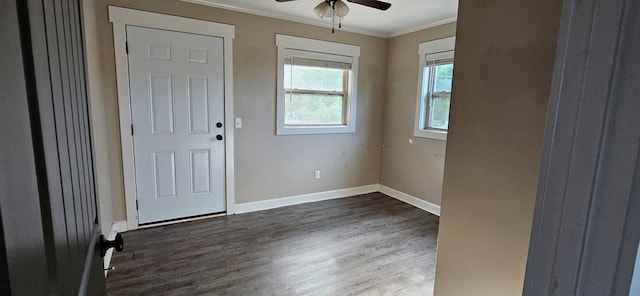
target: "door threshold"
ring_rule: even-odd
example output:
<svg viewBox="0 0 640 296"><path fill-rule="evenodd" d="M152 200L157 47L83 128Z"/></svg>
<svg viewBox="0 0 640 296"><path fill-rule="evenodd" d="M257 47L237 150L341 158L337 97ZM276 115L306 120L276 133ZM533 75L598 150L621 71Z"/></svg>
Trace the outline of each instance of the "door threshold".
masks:
<svg viewBox="0 0 640 296"><path fill-rule="evenodd" d="M227 216L226 212L222 212L220 213L212 214L208 214L199 216L184 218L180 218L166 221L141 224L138 227L138 229L143 229L169 225L182 223L202 220L214 218L218 217Z"/></svg>

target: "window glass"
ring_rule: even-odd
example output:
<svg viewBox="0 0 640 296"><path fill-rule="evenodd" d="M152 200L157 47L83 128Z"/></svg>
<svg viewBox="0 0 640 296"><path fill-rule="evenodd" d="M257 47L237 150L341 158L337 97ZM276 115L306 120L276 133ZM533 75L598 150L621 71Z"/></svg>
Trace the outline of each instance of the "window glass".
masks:
<svg viewBox="0 0 640 296"><path fill-rule="evenodd" d="M344 99L342 95L301 94L299 93L287 93L285 96L286 100L285 105L285 125L336 125L343 124L343 119Z"/></svg>
<svg viewBox="0 0 640 296"><path fill-rule="evenodd" d="M444 130L448 129L451 94L453 71L453 64L444 64L430 67L425 73L430 73L435 78L427 83L433 83L427 88L430 90L429 97L429 106L428 121L426 125L427 128Z"/></svg>
<svg viewBox="0 0 640 296"><path fill-rule="evenodd" d="M284 85L285 89L301 89L310 90L333 91L343 91L343 74L344 70L340 69L336 69L315 67L285 64L284 73Z"/></svg>
<svg viewBox="0 0 640 296"><path fill-rule="evenodd" d="M284 107L285 114L284 125L341 125L345 124L345 99L346 87L345 83L348 76L348 70L310 66L284 64L284 77L285 98Z"/></svg>
<svg viewBox="0 0 640 296"><path fill-rule="evenodd" d="M444 65L439 65L435 67L435 77L434 92L441 92L445 91L449 92L451 91L453 72L453 64L442 64Z"/></svg>

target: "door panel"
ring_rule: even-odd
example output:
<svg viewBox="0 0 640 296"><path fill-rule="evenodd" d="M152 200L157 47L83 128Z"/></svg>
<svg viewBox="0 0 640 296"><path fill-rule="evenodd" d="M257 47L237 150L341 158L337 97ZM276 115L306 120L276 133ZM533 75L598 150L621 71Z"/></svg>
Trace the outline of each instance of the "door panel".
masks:
<svg viewBox="0 0 640 296"><path fill-rule="evenodd" d="M2 276L2 294L15 295L105 295L103 266L98 243L101 229L99 225L88 98L86 80L80 0L30 0L25 1L3 1L1 9L3 50L0 60L4 74L2 78L2 114L0 124L16 130L11 135L2 131L0 171L0 180L12 180L10 186L3 181L0 199L0 213L2 244L0 258L8 258L6 268L7 277ZM21 39L8 38L17 31ZM7 195L5 184L14 190ZM8 83L7 76L17 81ZM45 274L41 273L41 266L45 266ZM22 147L16 143L29 144Z"/></svg>
<svg viewBox="0 0 640 296"><path fill-rule="evenodd" d="M205 194L210 193L211 184L210 183L210 174L211 168L209 164L211 163L210 150L203 149L199 150L190 150L191 158L191 187L192 189L191 194Z"/></svg>
<svg viewBox="0 0 640 296"><path fill-rule="evenodd" d="M209 124L210 126L208 108L209 104L208 95L208 77L188 77L188 100L189 134L209 134Z"/></svg>
<svg viewBox="0 0 640 296"><path fill-rule="evenodd" d="M175 152L154 152L154 167L153 174L156 176L155 181L155 188L156 188L154 196L156 199L167 198L175 198L177 194L176 189L175 156Z"/></svg>
<svg viewBox="0 0 640 296"><path fill-rule="evenodd" d="M224 122L223 38L131 26L127 26L127 35L132 115L137 198L138 204L138 219L141 224L225 211L224 164L224 128L216 124Z"/></svg>
<svg viewBox="0 0 640 296"><path fill-rule="evenodd" d="M174 130L174 117L173 110L174 102L173 104L172 77L169 75L161 75L149 74L149 83L151 106L151 114L152 134L156 135L163 134L173 134Z"/></svg>

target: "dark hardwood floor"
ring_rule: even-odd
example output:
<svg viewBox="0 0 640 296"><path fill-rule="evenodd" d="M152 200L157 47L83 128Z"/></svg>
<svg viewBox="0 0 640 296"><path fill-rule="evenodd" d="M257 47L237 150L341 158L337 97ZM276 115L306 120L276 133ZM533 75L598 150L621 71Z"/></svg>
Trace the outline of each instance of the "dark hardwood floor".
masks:
<svg viewBox="0 0 640 296"><path fill-rule="evenodd" d="M438 217L379 193L373 193L353 197L305 204L257 212L139 230L124 233L125 249L122 253L114 253L111 263L116 269L109 272L107 279L108 295L432 295L438 227Z"/></svg>

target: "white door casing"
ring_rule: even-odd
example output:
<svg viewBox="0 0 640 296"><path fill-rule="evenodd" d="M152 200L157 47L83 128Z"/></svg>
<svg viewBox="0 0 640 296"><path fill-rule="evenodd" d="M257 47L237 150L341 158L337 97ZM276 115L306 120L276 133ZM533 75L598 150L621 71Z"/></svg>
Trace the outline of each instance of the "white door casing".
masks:
<svg viewBox="0 0 640 296"><path fill-rule="evenodd" d="M134 146L134 155L138 209L138 219L140 224L221 212L225 211L224 196L224 133L223 38L132 26L127 26L127 37Z"/></svg>
<svg viewBox="0 0 640 296"><path fill-rule="evenodd" d="M212 22L118 7L109 6L109 19L113 27L114 47L116 67L116 75L122 155L125 208L127 229L131 230L139 228L136 206L136 186L133 151L133 137L131 133L131 117L129 85L129 68L126 47L126 26L130 25L137 26L220 37L224 39L224 108L225 120L223 128L225 132L225 179L226 215L235 214L234 157L233 140L234 136L233 123L233 40L235 33L234 26Z"/></svg>

